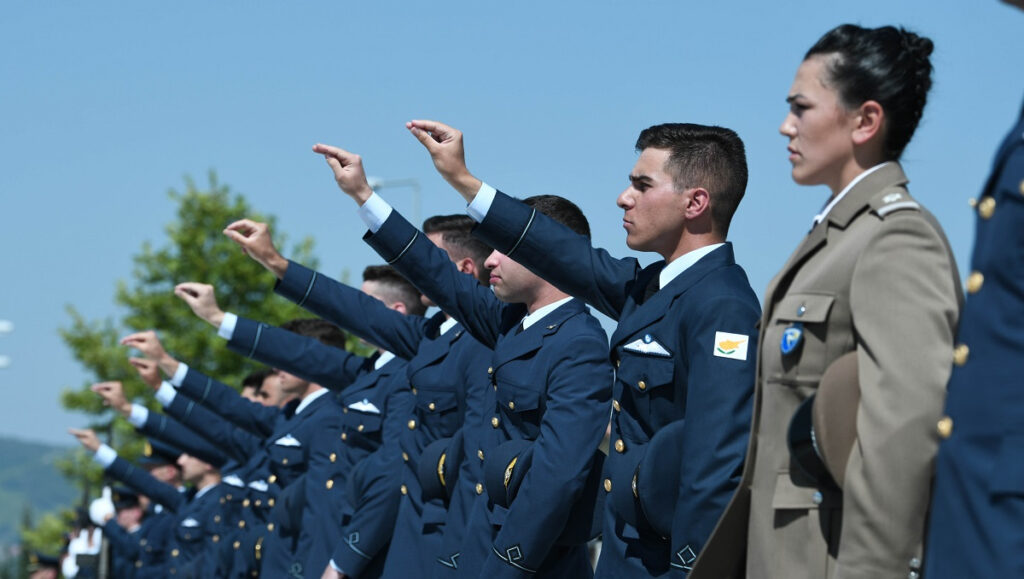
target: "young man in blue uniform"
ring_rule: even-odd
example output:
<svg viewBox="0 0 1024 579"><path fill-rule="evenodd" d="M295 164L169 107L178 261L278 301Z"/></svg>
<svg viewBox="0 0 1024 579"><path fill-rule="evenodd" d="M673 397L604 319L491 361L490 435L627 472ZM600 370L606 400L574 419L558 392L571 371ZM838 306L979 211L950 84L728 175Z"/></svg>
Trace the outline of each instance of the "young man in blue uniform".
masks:
<svg viewBox="0 0 1024 579"><path fill-rule="evenodd" d="M384 577L426 576L436 564L433 560L440 555L440 537L443 526L445 534L458 533L465 520L447 517L443 498L423 500L416 469L423 449L432 442L452 437L470 415L480 407L486 385L482 379L492 352L466 332L456 320L441 312L428 319L403 315L366 296L378 283L366 280L362 292L284 258L274 246L267 225L243 219L228 226L225 233L243 248L247 254L277 277L276 292L362 338L408 360L407 375L415 400L415 411L409 416L415 428L405 428L401 439L403 466L400 484L401 502L383 573ZM488 270L483 265L491 249L469 235L473 223L467 216L433 216L424 223L424 231L433 242L444 250L459 270L483 283L487 282ZM351 562L351 546L343 541L336 550L331 572L357 576Z"/></svg>
<svg viewBox="0 0 1024 579"><path fill-rule="evenodd" d="M608 496L598 577L661 576L673 570L687 572L738 485L750 425L759 305L742 268L735 263L731 244L726 239L731 219L744 193L747 179L744 147L738 136L728 129L689 124L665 124L644 129L635 146L641 155L629 176L630 186L618 196L628 245L632 250L656 253L664 259L642 269L636 259L617 259L591 246L590 241L476 179L465 166L461 132L433 121L414 121L406 125L429 152L439 173L470 203L468 211L480 224L474 233L570 295L579 297L620 323L611 340L611 358L618 372L613 395L612 444L603 484ZM660 434L675 437L676 460L644 454ZM677 493L656 493L650 488L663 479L678 480Z"/></svg>
<svg viewBox="0 0 1024 579"><path fill-rule="evenodd" d="M101 443L92 430L69 429L70 433L78 439L82 446L93 453L95 462L103 466L106 474L154 500L175 513L175 529L168 548L168 557L164 569L166 575L179 575L189 577L201 577L212 576L216 573L214 551L224 530L216 516L225 489L221 482L219 466L185 454L179 457L178 463L182 470L182 478L194 487L194 494L186 496L175 487L157 480L141 469L137 468L118 456L116 451L107 445Z"/></svg>
<svg viewBox="0 0 1024 579"><path fill-rule="evenodd" d="M1020 397L1024 365L1024 265L1024 117L1024 109L997 152L993 166L980 198L971 202L977 214L975 247L966 286L968 294L960 321L946 403L946 415L937 424L939 447L925 556L924 574L930 578L989 577L1024 577L1024 473L1021 458L1024 448L1024 398ZM1024 10L1023 0L1006 0Z"/></svg>
<svg viewBox="0 0 1024 579"><path fill-rule="evenodd" d="M495 350L486 374L490 385L483 407L490 415L483 424L466 425L479 433L479 448L467 449L462 460L480 460L487 472L487 455L500 456L508 444L524 444L532 454L532 463L511 503L484 493L484 481L457 481L473 485L478 497L472 507L462 552L451 558L461 576L516 577L533 574L549 577L584 577L591 574L584 538L559 542L565 531L581 525L589 529L594 512L571 513L594 465L594 454L606 428L611 372L605 353L606 335L581 301L572 299L496 250L487 260L493 293L458 271L445 254L372 192L365 178L359 157L336 148L318 144L313 150L324 155L340 187L361 206L360 213L371 229L366 241L444 311L456 318L483 344ZM590 231L579 209L562 199L547 197L534 200L547 211L556 212L583 234ZM494 469L509 476L516 465L509 461Z"/></svg>

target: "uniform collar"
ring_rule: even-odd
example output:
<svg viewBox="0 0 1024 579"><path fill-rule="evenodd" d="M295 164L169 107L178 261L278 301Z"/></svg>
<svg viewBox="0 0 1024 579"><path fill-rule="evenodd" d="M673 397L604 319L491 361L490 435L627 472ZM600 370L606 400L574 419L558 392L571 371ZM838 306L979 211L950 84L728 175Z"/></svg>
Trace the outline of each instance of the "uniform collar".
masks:
<svg viewBox="0 0 1024 579"><path fill-rule="evenodd" d="M573 299L571 296L543 306L532 313L526 315L521 322L524 330L529 328L532 325L561 306Z"/></svg>
<svg viewBox="0 0 1024 579"><path fill-rule="evenodd" d="M717 243L698 248L684 254L678 257L664 267L659 274L659 289L663 288L669 283L706 255L718 248L724 245L724 243Z"/></svg>
<svg viewBox="0 0 1024 579"><path fill-rule="evenodd" d="M861 181L866 177L891 162L884 162L868 169L860 173L845 186L841 192L830 200L821 211L814 217L813 226L817 225L825 219L831 211L846 195L850 191Z"/></svg>
<svg viewBox="0 0 1024 579"><path fill-rule="evenodd" d="M379 369L395 358L395 356L393 353L386 351L382 351L381 355L375 360L374 365L374 371Z"/></svg>
<svg viewBox="0 0 1024 579"><path fill-rule="evenodd" d="M321 389L309 395L302 399L298 405L295 410L294 415L298 415L300 413L313 402L317 399L324 395L328 393L328 389L321 388Z"/></svg>

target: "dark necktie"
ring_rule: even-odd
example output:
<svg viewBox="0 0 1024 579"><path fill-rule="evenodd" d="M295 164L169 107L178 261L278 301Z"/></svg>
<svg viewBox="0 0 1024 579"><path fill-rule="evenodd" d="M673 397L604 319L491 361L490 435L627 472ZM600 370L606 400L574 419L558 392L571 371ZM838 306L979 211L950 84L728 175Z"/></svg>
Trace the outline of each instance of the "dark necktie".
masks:
<svg viewBox="0 0 1024 579"><path fill-rule="evenodd" d="M520 322L517 326L514 332L515 335L517 335L524 331L524 327L523 322Z"/></svg>
<svg viewBox="0 0 1024 579"><path fill-rule="evenodd" d="M654 275L647 285L645 289L644 298L643 300L645 304L660 288L660 275Z"/></svg>

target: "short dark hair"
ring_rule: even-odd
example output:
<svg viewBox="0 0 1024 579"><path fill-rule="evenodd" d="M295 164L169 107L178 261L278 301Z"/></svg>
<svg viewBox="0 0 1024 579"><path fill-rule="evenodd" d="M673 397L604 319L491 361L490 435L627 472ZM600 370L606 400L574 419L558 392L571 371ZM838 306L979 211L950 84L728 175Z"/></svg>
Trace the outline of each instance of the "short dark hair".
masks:
<svg viewBox="0 0 1024 579"><path fill-rule="evenodd" d="M473 260L479 268L487 258L493 249L485 243L471 234L476 223L469 215L441 215L433 216L425 220L423 224L423 232L426 234L441 233L443 240L450 251L455 253L454 258L459 259L467 257Z"/></svg>
<svg viewBox="0 0 1024 579"><path fill-rule="evenodd" d="M321 319L311 318L309 319L295 319L287 322L281 325L282 329L304 336L313 338L326 345L342 349L345 349L346 343L346 336L344 332L333 324Z"/></svg>
<svg viewBox="0 0 1024 579"><path fill-rule="evenodd" d="M829 58L826 63L827 84L836 90L843 105L848 109L854 109L870 99L878 102L885 111L886 122L883 151L887 160L898 160L915 131L923 114L932 81L930 56L934 48L931 40L902 28L888 26L871 29L845 23L829 31L818 40L805 55L805 60L819 54Z"/></svg>
<svg viewBox="0 0 1024 579"><path fill-rule="evenodd" d="M418 315L423 315L427 309L420 300L420 291L394 268L387 265L372 265L366 267L363 272L363 282L375 282L379 284L388 300L403 303L406 307L407 313Z"/></svg>
<svg viewBox="0 0 1024 579"><path fill-rule="evenodd" d="M701 187L709 192L711 199L711 216L715 229L723 238L727 236L732 217L744 195L748 177L744 143L735 132L723 127L684 123L666 123L649 127L640 133L635 146L638 153L650 147L669 151L666 169L672 176L675 187L679 190Z"/></svg>
<svg viewBox="0 0 1024 579"><path fill-rule="evenodd" d="M534 208L539 212L579 234L590 238L591 234L588 220L578 206L563 197L552 195L538 195L525 198L522 202Z"/></svg>
<svg viewBox="0 0 1024 579"><path fill-rule="evenodd" d="M262 369L250 373L243 378L242 383L242 387L253 387L257 393L259 392L262 386L264 380L274 374L273 370L269 369Z"/></svg>

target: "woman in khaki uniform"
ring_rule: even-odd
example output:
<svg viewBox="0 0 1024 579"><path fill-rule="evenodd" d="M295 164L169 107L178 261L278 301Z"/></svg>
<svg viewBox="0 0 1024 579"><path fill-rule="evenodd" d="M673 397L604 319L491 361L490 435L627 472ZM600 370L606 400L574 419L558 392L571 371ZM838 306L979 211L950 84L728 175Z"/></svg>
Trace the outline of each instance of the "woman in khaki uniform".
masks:
<svg viewBox="0 0 1024 579"><path fill-rule="evenodd" d="M810 50L799 68L787 101L791 108L779 130L788 140L793 179L800 185L827 185L832 193L822 211L809 224L810 232L767 288L761 324L754 419L742 483L689 577L811 578L854 577L918 577L939 420L954 349L954 336L961 300L956 265L939 224L906 190L907 180L898 162L921 117L930 83L932 42L913 33L891 27L867 29L845 24L828 32ZM838 410L855 414L856 438L843 467L830 472L840 480L814 475L797 465L786 436L796 408L816 392L823 374L835 360L855 351L859 402Z"/></svg>

